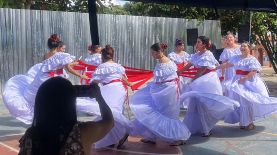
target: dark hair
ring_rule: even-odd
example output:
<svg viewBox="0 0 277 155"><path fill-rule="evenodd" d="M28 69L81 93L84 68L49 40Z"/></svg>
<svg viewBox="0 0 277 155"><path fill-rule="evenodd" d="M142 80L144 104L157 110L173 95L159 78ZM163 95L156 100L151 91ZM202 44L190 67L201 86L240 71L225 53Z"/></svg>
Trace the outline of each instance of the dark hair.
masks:
<svg viewBox="0 0 277 155"><path fill-rule="evenodd" d="M175 43L175 47L185 44L184 43L182 40L178 39L176 39Z"/></svg>
<svg viewBox="0 0 277 155"><path fill-rule="evenodd" d="M249 42L248 41L244 41L240 44L246 44L251 51L251 46Z"/></svg>
<svg viewBox="0 0 277 155"><path fill-rule="evenodd" d="M101 47L100 45L95 45L93 46L92 44L88 46L88 50L93 52L97 49Z"/></svg>
<svg viewBox="0 0 277 155"><path fill-rule="evenodd" d="M68 136L73 127L77 123L76 104L75 106L76 98L76 91L70 81L66 79L59 77L53 77L43 83L39 88L35 100L34 117L31 129L32 131L32 151L33 155L42 154L48 155L53 154L59 154L61 148L63 147Z"/></svg>
<svg viewBox="0 0 277 155"><path fill-rule="evenodd" d="M59 41L58 43L58 47L61 47L65 45L62 41Z"/></svg>
<svg viewBox="0 0 277 155"><path fill-rule="evenodd" d="M199 36L198 39L200 39L202 43L206 46L206 49L210 49L211 47L210 39L208 37L204 36Z"/></svg>
<svg viewBox="0 0 277 155"><path fill-rule="evenodd" d="M113 59L114 57L114 50L110 45L106 45L105 48L104 47L101 51L102 55L102 59L105 60Z"/></svg>
<svg viewBox="0 0 277 155"><path fill-rule="evenodd" d="M48 40L47 44L49 48L50 49L57 48L59 45L60 39L58 35L56 34L52 34Z"/></svg>
<svg viewBox="0 0 277 155"><path fill-rule="evenodd" d="M233 33L229 31L228 31L226 35L226 37L229 35L233 36L235 38L237 37L233 34L235 33Z"/></svg>
<svg viewBox="0 0 277 155"><path fill-rule="evenodd" d="M166 43L156 43L154 44L150 47L152 50L157 52L162 51L160 52L165 52L165 51L167 48L168 47Z"/></svg>

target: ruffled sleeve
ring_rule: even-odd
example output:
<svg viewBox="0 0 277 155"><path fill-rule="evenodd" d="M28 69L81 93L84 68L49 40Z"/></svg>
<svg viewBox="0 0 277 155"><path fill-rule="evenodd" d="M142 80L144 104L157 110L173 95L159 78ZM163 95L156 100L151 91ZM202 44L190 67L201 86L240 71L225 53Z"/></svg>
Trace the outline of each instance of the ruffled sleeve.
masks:
<svg viewBox="0 0 277 155"><path fill-rule="evenodd" d="M232 57L231 57L228 62L229 63L234 64L235 65L239 60L241 56L242 55L236 55Z"/></svg>
<svg viewBox="0 0 277 155"><path fill-rule="evenodd" d="M168 54L169 59L175 62L176 60L176 54L173 53L175 52L172 52Z"/></svg>
<svg viewBox="0 0 277 155"><path fill-rule="evenodd" d="M157 64L154 71L154 78L155 82L160 82L165 81L169 79L172 79L177 78L177 72L176 74L177 68L177 67L174 62L170 61L170 62L162 64L162 63Z"/></svg>
<svg viewBox="0 0 277 155"><path fill-rule="evenodd" d="M251 71L255 70L260 71L261 71L261 65L255 57L252 57L252 58L248 60L248 66Z"/></svg>
<svg viewBox="0 0 277 155"><path fill-rule="evenodd" d="M220 59L218 60L223 62L228 61L227 51L228 50L224 49L219 58Z"/></svg>
<svg viewBox="0 0 277 155"><path fill-rule="evenodd" d="M105 64L101 64L98 66L93 74L93 80L95 80L102 81L102 80L111 76L116 76L117 74L119 78L120 77L125 74L125 68L123 67L119 64L113 63L115 64L111 64L103 63Z"/></svg>
<svg viewBox="0 0 277 155"><path fill-rule="evenodd" d="M65 53L59 52L55 54L51 57L47 59L42 62L41 71L43 72L47 72L58 69L62 68L67 64L71 63L75 60L73 60L71 55L67 53Z"/></svg>
<svg viewBox="0 0 277 155"><path fill-rule="evenodd" d="M213 53L207 53L209 52L202 54L197 62L196 66L207 67L210 69L212 69L216 67L219 63L218 62L214 57L212 54Z"/></svg>
<svg viewBox="0 0 277 155"><path fill-rule="evenodd" d="M101 54L95 54L88 56L85 60L86 63L96 66L100 65L102 62Z"/></svg>

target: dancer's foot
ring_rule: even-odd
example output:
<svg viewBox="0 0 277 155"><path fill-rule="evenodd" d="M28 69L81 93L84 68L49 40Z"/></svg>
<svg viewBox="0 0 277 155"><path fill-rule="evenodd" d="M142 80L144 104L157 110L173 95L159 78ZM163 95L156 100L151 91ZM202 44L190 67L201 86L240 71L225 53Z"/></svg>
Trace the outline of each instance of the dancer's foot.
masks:
<svg viewBox="0 0 277 155"><path fill-rule="evenodd" d="M129 134L125 134L123 138L118 142L115 148L118 149L122 149L123 147L124 142L125 143L128 138Z"/></svg>
<svg viewBox="0 0 277 155"><path fill-rule="evenodd" d="M256 129L255 128L255 125L252 123L248 125L245 129L249 131L252 130Z"/></svg>
<svg viewBox="0 0 277 155"><path fill-rule="evenodd" d="M180 140L178 141L176 141L170 144L170 146L179 146L187 144L186 143L186 141Z"/></svg>
<svg viewBox="0 0 277 155"><path fill-rule="evenodd" d="M210 137L212 133L211 132L211 131L207 134L204 133L200 136L205 137Z"/></svg>
<svg viewBox="0 0 277 155"><path fill-rule="evenodd" d="M141 139L140 141L144 143L155 144L156 144L156 142L148 139Z"/></svg>

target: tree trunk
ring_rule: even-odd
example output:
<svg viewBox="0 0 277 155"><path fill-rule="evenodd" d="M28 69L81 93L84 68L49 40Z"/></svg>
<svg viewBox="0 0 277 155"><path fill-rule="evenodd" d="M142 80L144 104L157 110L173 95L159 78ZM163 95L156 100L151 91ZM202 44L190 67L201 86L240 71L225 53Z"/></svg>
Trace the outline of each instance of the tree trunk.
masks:
<svg viewBox="0 0 277 155"><path fill-rule="evenodd" d="M274 49L271 51L268 45L264 39L262 38L264 37L260 37L261 43L264 47L267 52L267 54L274 70L276 74L277 72L277 65L276 67L277 63L273 56L274 50Z"/></svg>

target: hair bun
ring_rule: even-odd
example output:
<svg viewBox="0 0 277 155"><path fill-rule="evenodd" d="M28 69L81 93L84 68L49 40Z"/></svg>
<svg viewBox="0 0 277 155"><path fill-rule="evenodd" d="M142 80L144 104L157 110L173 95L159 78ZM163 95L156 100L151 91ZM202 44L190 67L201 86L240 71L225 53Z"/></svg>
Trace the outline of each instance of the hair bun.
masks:
<svg viewBox="0 0 277 155"><path fill-rule="evenodd" d="M165 43L160 43L160 45L163 50L167 49L168 45Z"/></svg>
<svg viewBox="0 0 277 155"><path fill-rule="evenodd" d="M49 39L54 42L59 42L60 40L59 36L56 34L52 34Z"/></svg>

